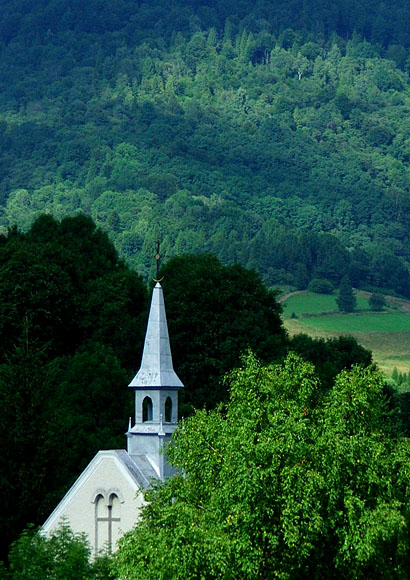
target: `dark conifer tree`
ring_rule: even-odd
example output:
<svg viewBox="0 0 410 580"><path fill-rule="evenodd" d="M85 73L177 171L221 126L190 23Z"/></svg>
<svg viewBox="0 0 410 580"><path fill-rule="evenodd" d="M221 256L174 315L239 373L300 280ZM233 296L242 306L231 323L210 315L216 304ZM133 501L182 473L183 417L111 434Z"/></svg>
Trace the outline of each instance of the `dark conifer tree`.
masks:
<svg viewBox="0 0 410 580"><path fill-rule="evenodd" d="M345 313L349 313L354 311L357 302L355 297L353 291L350 281L346 274L342 279L339 289L338 297L337 297L336 301L340 311Z"/></svg>

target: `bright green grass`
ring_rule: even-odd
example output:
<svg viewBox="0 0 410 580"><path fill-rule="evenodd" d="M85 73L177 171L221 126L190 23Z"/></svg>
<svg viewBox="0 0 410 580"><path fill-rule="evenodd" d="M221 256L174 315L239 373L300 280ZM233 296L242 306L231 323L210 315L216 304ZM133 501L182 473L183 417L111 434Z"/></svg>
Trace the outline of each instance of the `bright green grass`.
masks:
<svg viewBox="0 0 410 580"><path fill-rule="evenodd" d="M305 292L289 297L283 305L285 317L289 317L293 312L298 316L310 314L317 314L325 312L329 312L338 311L338 307L336 302L337 294L327 295ZM357 298L357 308L361 310L369 310L368 301L362 298Z"/></svg>
<svg viewBox="0 0 410 580"><path fill-rule="evenodd" d="M285 320L285 325L290 335L305 333L315 338L334 338L341 335L348 334L352 335L361 345L370 350L373 354L373 359L378 365L381 370L385 373L387 377L391 377L394 367L400 372L409 372L410 368L410 332L338 332L325 330L306 325L305 322L310 319L291 319L289 318Z"/></svg>
<svg viewBox="0 0 410 580"><path fill-rule="evenodd" d="M371 313L368 309L367 298L369 294L359 292L358 301L358 307L366 312L349 315L338 314L335 300L336 295L320 295L302 292L288 298L284 306L284 322L288 332L292 335L299 333L306 333L315 338L328 338L348 334L354 336L360 344L372 351L374 360L387 377L391 377L394 368L401 372L409 372L410 366L410 314L401 313L396 309L390 308L383 313ZM298 315L298 319L289 318L292 312ZM333 311L334 313L321 316L319 314Z"/></svg>
<svg viewBox="0 0 410 580"><path fill-rule="evenodd" d="M395 312L387 312L385 313L370 313L346 315L338 314L334 315L310 317L303 320L304 324L318 329L330 331L347 333L354 332L361 332L365 333L374 332L410 332L410 314L399 313Z"/></svg>

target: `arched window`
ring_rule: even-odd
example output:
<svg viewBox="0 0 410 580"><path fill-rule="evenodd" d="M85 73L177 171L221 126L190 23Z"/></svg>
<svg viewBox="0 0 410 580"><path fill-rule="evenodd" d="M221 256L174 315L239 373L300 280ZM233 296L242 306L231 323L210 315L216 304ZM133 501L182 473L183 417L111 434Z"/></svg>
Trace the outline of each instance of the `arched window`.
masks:
<svg viewBox="0 0 410 580"><path fill-rule="evenodd" d="M95 500L95 554L98 555L99 551L103 549L108 543L108 529L106 525L101 523L106 520L105 519L107 515L106 504L104 497L102 495L98 495Z"/></svg>
<svg viewBox="0 0 410 580"><path fill-rule="evenodd" d="M165 402L165 422L172 422L172 401L171 397L168 396Z"/></svg>
<svg viewBox="0 0 410 580"><path fill-rule="evenodd" d="M101 494L96 497L95 504L95 553L97 554L105 548L109 554L111 553L113 548L113 538L117 535L116 530L113 529L113 523L120 522L120 502L118 496L115 494L111 494L107 505L105 498Z"/></svg>
<svg viewBox="0 0 410 580"><path fill-rule="evenodd" d="M147 396L147 397L144 398L142 405L142 412L143 422L152 421L153 419L153 406L151 398Z"/></svg>

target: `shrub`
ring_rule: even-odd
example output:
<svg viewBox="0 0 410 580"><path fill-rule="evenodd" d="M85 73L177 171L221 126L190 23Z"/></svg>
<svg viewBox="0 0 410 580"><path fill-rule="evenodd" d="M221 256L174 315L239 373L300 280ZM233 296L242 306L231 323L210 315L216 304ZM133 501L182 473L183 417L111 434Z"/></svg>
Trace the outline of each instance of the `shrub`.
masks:
<svg viewBox="0 0 410 580"><path fill-rule="evenodd" d="M385 305L386 305L385 297L382 295L378 293L372 293L368 301L371 310L376 311L381 311L383 310Z"/></svg>
<svg viewBox="0 0 410 580"><path fill-rule="evenodd" d="M313 279L309 284L308 289L309 291L320 294L330 294L333 292L334 288L333 284L328 280L326 279Z"/></svg>

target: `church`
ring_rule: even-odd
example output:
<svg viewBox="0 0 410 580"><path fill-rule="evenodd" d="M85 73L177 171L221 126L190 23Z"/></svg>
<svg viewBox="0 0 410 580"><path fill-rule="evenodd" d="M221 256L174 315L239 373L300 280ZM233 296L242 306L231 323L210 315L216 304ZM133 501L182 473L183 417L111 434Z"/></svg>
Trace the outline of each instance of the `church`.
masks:
<svg viewBox="0 0 410 580"><path fill-rule="evenodd" d="M105 550L114 551L119 538L136 524L140 508L144 502L141 490L148 488L152 480L163 480L174 473L163 452L177 426L178 416L178 391L184 386L173 368L162 286L157 282L153 290L142 358L141 367L129 386L135 393L135 416L134 425L130 422L127 433L127 449L99 451L73 485L43 525L43 532L48 536L63 522L67 523L75 533L85 533L89 540L93 555Z"/></svg>

